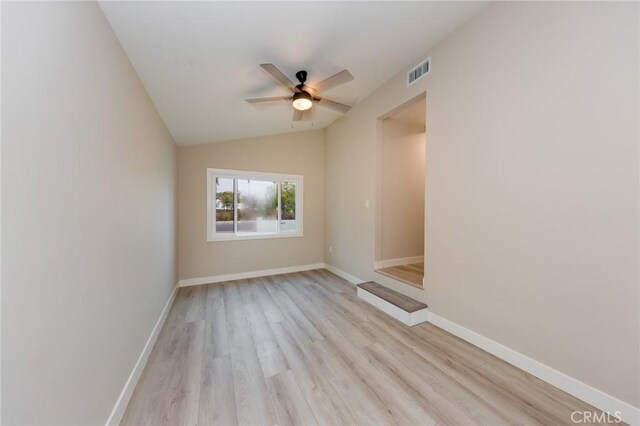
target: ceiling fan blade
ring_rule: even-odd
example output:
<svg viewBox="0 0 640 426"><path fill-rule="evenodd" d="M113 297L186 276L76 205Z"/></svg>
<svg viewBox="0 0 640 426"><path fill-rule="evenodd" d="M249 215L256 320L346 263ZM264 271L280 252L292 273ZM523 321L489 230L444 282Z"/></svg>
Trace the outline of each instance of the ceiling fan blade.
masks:
<svg viewBox="0 0 640 426"><path fill-rule="evenodd" d="M354 78L348 70L343 70L332 76L320 82L314 86L318 93L332 88L337 86L348 82L354 79Z"/></svg>
<svg viewBox="0 0 640 426"><path fill-rule="evenodd" d="M346 113L351 107L325 98L321 98L318 102L318 105L323 106L341 113Z"/></svg>
<svg viewBox="0 0 640 426"><path fill-rule="evenodd" d="M289 96L278 96L276 97L271 97L257 98L245 99L246 102L251 103L271 102L274 101L291 101L293 97Z"/></svg>
<svg viewBox="0 0 640 426"><path fill-rule="evenodd" d="M293 108L293 114L292 121L301 121L303 116L304 111L299 110L295 108Z"/></svg>
<svg viewBox="0 0 640 426"><path fill-rule="evenodd" d="M290 80L274 65L269 63L270 64L260 64L260 68L261 67L268 73L277 81L282 85L294 93L296 91L295 84Z"/></svg>
<svg viewBox="0 0 640 426"><path fill-rule="evenodd" d="M307 110L303 111L303 115L302 119L305 121L314 121L315 115L315 109L316 108L312 107Z"/></svg>

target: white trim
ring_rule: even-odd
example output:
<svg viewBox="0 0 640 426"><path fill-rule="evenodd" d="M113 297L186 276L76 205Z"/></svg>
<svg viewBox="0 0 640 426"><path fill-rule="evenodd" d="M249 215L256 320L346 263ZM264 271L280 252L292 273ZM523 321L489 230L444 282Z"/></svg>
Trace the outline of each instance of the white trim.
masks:
<svg viewBox="0 0 640 426"><path fill-rule="evenodd" d="M425 309L424 315L427 321L505 361L591 405L612 415L619 413L621 420L630 425L640 425L640 408L632 405L582 382L529 357L462 326L437 315ZM325 264L325 269L355 284L363 283L363 281L331 265ZM372 304L384 311L382 308L373 303ZM357 296L361 296L359 288ZM362 299L370 303L368 299ZM386 312L395 318L393 314Z"/></svg>
<svg viewBox="0 0 640 426"><path fill-rule="evenodd" d="M274 233L245 233L247 234L238 233L218 234L214 233L212 237L207 242L235 241L242 240L270 239L286 238L299 237L303 237L303 234L301 230L297 231Z"/></svg>
<svg viewBox="0 0 640 426"><path fill-rule="evenodd" d="M315 264L311 264L279 268L253 271L229 274L194 278L184 279L179 281L179 286L182 287L197 285L201 285L221 282L237 280L241 279L252 278L298 272L325 268L325 263L317 263Z"/></svg>
<svg viewBox="0 0 640 426"><path fill-rule="evenodd" d="M362 283L366 282L352 275L333 266L325 263L324 268L333 273L355 285Z"/></svg>
<svg viewBox="0 0 640 426"><path fill-rule="evenodd" d="M378 261L374 263L375 269L380 269L389 267L405 265L419 263L424 262L424 256L414 256L410 257L391 259Z"/></svg>
<svg viewBox="0 0 640 426"><path fill-rule="evenodd" d="M614 415L618 414L623 421L631 425L640 425L640 409L554 369L473 331L437 315L429 311L428 316L429 322L458 337L511 364L566 392L573 396L590 404L597 408Z"/></svg>
<svg viewBox="0 0 640 426"><path fill-rule="evenodd" d="M303 176L298 175L281 173L269 172L244 171L238 170L212 168L206 169L213 174L219 177L233 178L248 179L253 179L257 180L264 179L271 179L275 178L285 180L295 180Z"/></svg>
<svg viewBox="0 0 640 426"><path fill-rule="evenodd" d="M207 168L207 232L206 236L207 242L215 242L296 237L303 237L304 223L304 177L300 175L232 170L225 169ZM277 209L276 232L254 233L239 233L237 229L238 219L238 198L237 179L268 180L277 183ZM216 210L214 193L216 178L233 179L234 189L234 232L217 233L215 224ZM296 230L290 231L282 231L281 210L281 182L295 182L295 214Z"/></svg>
<svg viewBox="0 0 640 426"><path fill-rule="evenodd" d="M428 315L428 309L426 308L413 312L408 312L375 295L360 287L357 287L357 296L375 307L408 326L413 326L427 321Z"/></svg>
<svg viewBox="0 0 640 426"><path fill-rule="evenodd" d="M1 243L2 239L1 224L2 222L1 217L1 213L2 209L0 207L0 330L2 330L1 320L2 316L1 308L2 304L1 302L2 286L2 256ZM2 382L0 379L0 424L2 417L2 386ZM1 169L1 154L2 150L1 147L2 143L1 120L0 121L0 176L2 176ZM0 339L0 367L2 364L2 345L1 343L2 339ZM0 96L2 92L2 80L1 75L2 73L0 69ZM0 22L2 22L2 12L1 14L2 7L0 7ZM2 45L1 41L2 39L0 30L0 46ZM0 104L0 117L2 116L1 111L1 101ZM0 205L2 199L0 189ZM0 187L1 190L1 184Z"/></svg>
<svg viewBox="0 0 640 426"><path fill-rule="evenodd" d="M427 321L444 330L521 369L591 405L613 415L618 414L623 421L631 425L640 425L640 409L616 398L503 345L425 309L415 312L414 318L400 319L406 312L368 292L358 288L357 293L359 297L393 317L408 325L413 325ZM106 425L117 425L120 420L164 322L177 293L177 286L171 295L109 417ZM287 273L324 268L354 284L365 282L329 264L318 263L306 265L208 277L187 279L179 282L180 287Z"/></svg>
<svg viewBox="0 0 640 426"><path fill-rule="evenodd" d="M143 370L149 357L174 301L179 287L175 286L150 335L134 367L124 386L106 423L107 426L117 426L120 422Z"/></svg>

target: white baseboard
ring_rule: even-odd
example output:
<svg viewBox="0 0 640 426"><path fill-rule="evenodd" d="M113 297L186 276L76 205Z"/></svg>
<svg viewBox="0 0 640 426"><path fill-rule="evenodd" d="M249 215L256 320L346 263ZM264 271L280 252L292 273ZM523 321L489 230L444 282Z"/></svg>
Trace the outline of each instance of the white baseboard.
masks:
<svg viewBox="0 0 640 426"><path fill-rule="evenodd" d="M325 263L324 268L333 273L355 285L360 284L366 282L354 276L331 265Z"/></svg>
<svg viewBox="0 0 640 426"><path fill-rule="evenodd" d="M595 407L612 415L617 415L625 422L631 425L640 425L640 408L620 400L608 394L567 375L473 331L437 315L425 309L426 320L431 323L468 342L519 368ZM352 275L330 265L325 265L325 269L355 284L364 282ZM398 318L391 313L387 312L391 316Z"/></svg>
<svg viewBox="0 0 640 426"><path fill-rule="evenodd" d="M408 325L412 325L427 321L460 338L564 391L612 415L616 415L629 425L640 425L640 408L631 405L520 353L473 331L426 310L422 310L413 318L400 319L402 313L386 311L394 308L403 313L407 313L388 303L392 308L382 305L378 306L376 300L368 300L368 295L380 299L358 288L358 296L390 315ZM107 426L118 424L127 405L177 293L177 286L170 297L115 405L107 422ZM331 265L319 263L314 264L241 273L189 279L179 281L179 287L195 285L303 271L323 268L356 285L364 281ZM367 293L363 298L360 292Z"/></svg>
<svg viewBox="0 0 640 426"><path fill-rule="evenodd" d="M640 409L588 385L567 375L473 331L437 315L429 311L428 316L429 322L462 339L527 372L552 385L586 402L603 411L617 416L630 425L640 425Z"/></svg>
<svg viewBox="0 0 640 426"><path fill-rule="evenodd" d="M127 381L124 386L106 423L107 426L117 426L120 422L131 397L144 368L166 319L177 294L178 286L176 286L172 292L151 333Z"/></svg>
<svg viewBox="0 0 640 426"><path fill-rule="evenodd" d="M379 297L359 287L357 289L357 296L383 312L387 314L408 326L413 326L423 322L426 322L428 317L428 309L426 308L411 313L403 310L398 307Z"/></svg>
<svg viewBox="0 0 640 426"><path fill-rule="evenodd" d="M314 264L311 264L280 268L253 271L238 273L222 275L185 279L179 281L179 286L182 287L215 283L243 279L252 278L298 272L316 269L321 269L325 267L325 263L318 263Z"/></svg>
<svg viewBox="0 0 640 426"><path fill-rule="evenodd" d="M410 257L391 259L379 261L375 262L374 265L375 269L381 269L383 268L397 266L411 264L420 263L424 262L424 256L413 256L415 257Z"/></svg>

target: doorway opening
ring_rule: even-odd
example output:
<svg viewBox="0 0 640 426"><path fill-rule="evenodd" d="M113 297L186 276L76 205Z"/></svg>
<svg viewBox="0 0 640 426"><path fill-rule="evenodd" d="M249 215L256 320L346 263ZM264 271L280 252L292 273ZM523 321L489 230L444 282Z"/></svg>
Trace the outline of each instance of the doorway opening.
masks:
<svg viewBox="0 0 640 426"><path fill-rule="evenodd" d="M426 134L426 97L424 93L379 118L378 126L378 178L376 218L376 248L375 271L418 288L423 288L424 280L425 190Z"/></svg>

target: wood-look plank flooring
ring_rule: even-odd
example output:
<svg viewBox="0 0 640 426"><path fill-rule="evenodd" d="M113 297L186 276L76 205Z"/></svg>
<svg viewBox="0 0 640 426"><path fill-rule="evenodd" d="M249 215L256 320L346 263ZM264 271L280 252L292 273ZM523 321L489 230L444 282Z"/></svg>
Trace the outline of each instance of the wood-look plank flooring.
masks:
<svg viewBox="0 0 640 426"><path fill-rule="evenodd" d="M424 263L416 263L414 264L410 264L376 269L376 272L393 278L418 288L423 288L424 267Z"/></svg>
<svg viewBox="0 0 640 426"><path fill-rule="evenodd" d="M390 303L406 312L412 313L429 307L425 303L419 302L391 289L374 282L366 282L357 285L357 288L364 290Z"/></svg>
<svg viewBox="0 0 640 426"><path fill-rule="evenodd" d="M596 411L593 407L459 339L430 324L407 327L357 298L354 286L325 270L313 271L184 288L180 290L123 417L122 425L389 425L556 424L570 424L573 410Z"/></svg>

